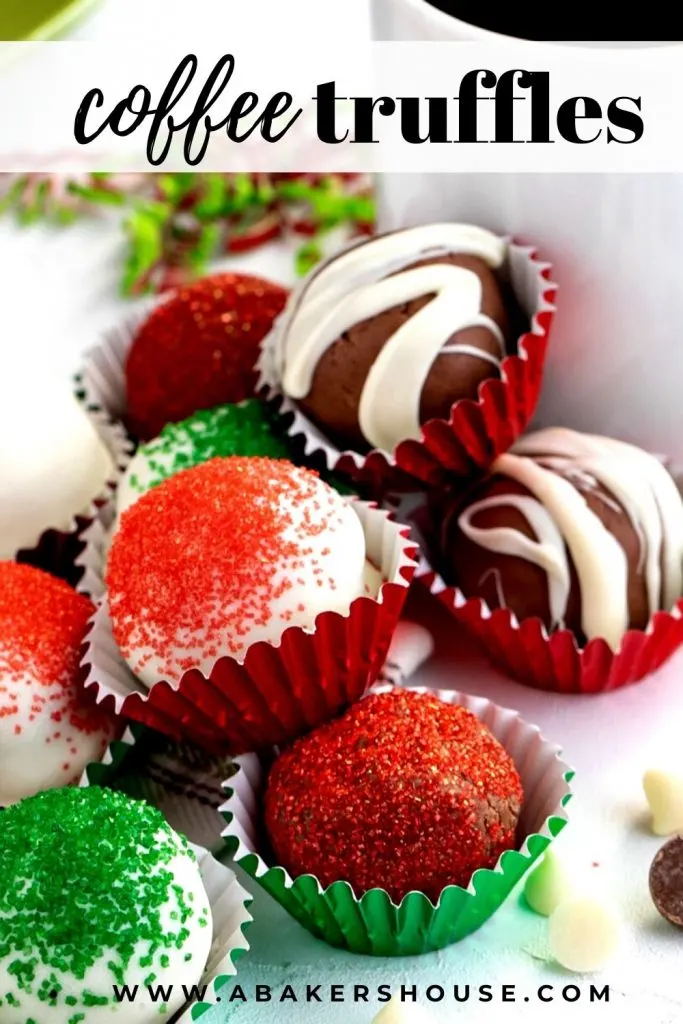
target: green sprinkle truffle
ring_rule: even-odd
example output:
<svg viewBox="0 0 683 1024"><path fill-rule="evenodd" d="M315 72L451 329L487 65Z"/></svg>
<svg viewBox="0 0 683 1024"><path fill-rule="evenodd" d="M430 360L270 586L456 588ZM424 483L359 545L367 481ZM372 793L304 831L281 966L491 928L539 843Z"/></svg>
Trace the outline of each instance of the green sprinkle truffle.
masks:
<svg viewBox="0 0 683 1024"><path fill-rule="evenodd" d="M156 809L114 791L92 787L48 791L15 804L2 814L0 839L0 1018L4 1024L80 1024L97 1024L133 1018L140 1024L161 1020L159 1009L163 1003L171 1015L184 1004L182 987L199 983L209 954L212 936L211 914L196 860L186 840L175 833Z"/></svg>
<svg viewBox="0 0 683 1024"><path fill-rule="evenodd" d="M254 398L239 404L227 404L208 410L203 410L178 423L167 425L158 437L140 447L130 464L120 486L117 498L117 511L119 516L142 495L175 474L219 456L261 456L286 459L290 457L290 449L284 437L282 418L273 413L262 403Z"/></svg>

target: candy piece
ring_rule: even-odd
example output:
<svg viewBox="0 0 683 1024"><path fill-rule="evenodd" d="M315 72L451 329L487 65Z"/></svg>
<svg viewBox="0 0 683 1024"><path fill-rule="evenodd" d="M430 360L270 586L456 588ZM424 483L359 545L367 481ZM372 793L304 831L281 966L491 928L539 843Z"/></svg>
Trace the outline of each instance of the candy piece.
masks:
<svg viewBox="0 0 683 1024"><path fill-rule="evenodd" d="M43 793L20 802L3 813L0 834L0 1019L6 1024L109 1024L112 1020L150 1024L167 1020L184 1002L183 988L200 982L213 940L211 911L196 859L186 840L173 831L156 808L105 788L69 788ZM138 992L134 1005L114 998L116 984ZM147 986L162 987L169 992L168 1002L154 999Z"/></svg>
<svg viewBox="0 0 683 1024"><path fill-rule="evenodd" d="M182 420L196 411L228 402L238 402L253 396L257 381L256 363L261 342L285 304L288 292L276 284L248 275L223 273L199 281L179 289L153 311L138 331L127 358L126 375L129 415L132 428L142 440L157 436L165 424Z"/></svg>
<svg viewBox="0 0 683 1024"><path fill-rule="evenodd" d="M115 733L116 722L106 709L96 705L91 695L84 692L79 681L80 652L89 619L95 609L90 601L70 588L67 584L33 567L12 562L0 562L0 808L47 788L67 785L77 781L88 763L101 758Z"/></svg>
<svg viewBox="0 0 683 1024"><path fill-rule="evenodd" d="M539 865L531 872L527 879L524 892L526 900L531 909L540 915L548 917L553 913L560 903L571 895L571 883L565 865L553 850L549 848Z"/></svg>
<svg viewBox="0 0 683 1024"><path fill-rule="evenodd" d="M235 457L214 459L174 475L144 495L123 514L109 553L107 579L114 635L133 672L149 686L162 679L177 681L191 667L209 673L221 656L243 659L248 648L258 641L276 643L290 625L311 629L319 612L334 611L346 615L352 602L364 593L365 535L355 509L312 472L278 459Z"/></svg>
<svg viewBox="0 0 683 1024"><path fill-rule="evenodd" d="M0 558L13 558L19 549L33 547L46 529L68 529L73 517L86 511L94 499L104 492L107 483L115 474L113 461L88 417L71 393L69 387L53 380L25 382L3 373L0 380L0 434L4 439L0 446Z"/></svg>
<svg viewBox="0 0 683 1024"><path fill-rule="evenodd" d="M433 1016L419 1004L412 1002L403 1002L395 995L377 1014L372 1020L372 1024L429 1024Z"/></svg>
<svg viewBox="0 0 683 1024"><path fill-rule="evenodd" d="M676 836L668 841L657 853L651 865L649 876L649 886L652 899L657 910L669 922L679 927L683 927L683 836Z"/></svg>
<svg viewBox="0 0 683 1024"><path fill-rule="evenodd" d="M468 599L482 598L490 609L507 608L520 622L540 618L547 630L568 629L581 642L601 637L616 651L628 629L645 629L656 611L671 611L683 588L683 503L674 481L658 459L630 444L561 428L548 428L525 436L492 464L491 474L466 493L453 494L437 512L440 525L438 568L446 583L457 586Z"/></svg>
<svg viewBox="0 0 683 1024"><path fill-rule="evenodd" d="M279 756L271 770L265 798L265 823L277 860L293 877L313 873L325 887L340 879L349 882L358 897L371 888L383 888L396 903L412 890L425 893L435 904L447 885L467 886L475 869L494 867L500 855L515 845L515 833L523 798L522 785L512 758L482 723L467 708L443 702L434 695L397 689L368 697L351 707L343 716L305 736Z"/></svg>
<svg viewBox="0 0 683 1024"><path fill-rule="evenodd" d="M569 970L579 973L599 972L613 956L618 946L620 929L616 917L609 907L599 899L587 896L564 899L549 918L548 931L548 941L550 952L557 962Z"/></svg>
<svg viewBox="0 0 683 1024"><path fill-rule="evenodd" d="M655 835L664 836L672 835L683 830L683 776L662 770L652 769L646 772L643 778L643 786L652 814L651 828Z"/></svg>
<svg viewBox="0 0 683 1024"><path fill-rule="evenodd" d="M372 238L348 248L316 267L289 303L278 326L278 353L283 391L340 447L393 449L405 438L420 439L422 424L435 417L448 419L454 403L461 399L476 400L482 381L499 377L511 334L511 313L498 276L506 257L506 241L476 226L447 223L424 225Z"/></svg>

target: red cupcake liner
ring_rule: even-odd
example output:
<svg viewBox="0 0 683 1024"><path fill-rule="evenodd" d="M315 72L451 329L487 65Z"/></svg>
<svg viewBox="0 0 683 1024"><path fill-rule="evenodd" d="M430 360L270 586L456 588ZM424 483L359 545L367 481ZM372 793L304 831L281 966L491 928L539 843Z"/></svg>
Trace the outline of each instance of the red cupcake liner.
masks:
<svg viewBox="0 0 683 1024"><path fill-rule="evenodd" d="M542 690L570 694L598 694L641 681L662 666L683 643L683 600L670 612L656 612L644 630L629 630L624 636L618 649L614 652L603 638L595 638L581 648L571 630L559 630L550 634L540 619L532 618L521 621L508 609L491 609L482 598L467 598L457 586L448 585L430 563L428 554L422 554L414 579L432 594L474 638L491 661L516 680ZM422 552L430 551L427 521L424 504L413 499L413 510L406 501L397 515L412 524L418 537L424 541Z"/></svg>
<svg viewBox="0 0 683 1024"><path fill-rule="evenodd" d="M379 569L384 580L377 597L357 597L346 616L333 612L320 613L311 632L295 626L287 629L277 645L260 642L251 646L242 662L229 657L219 659L207 677L198 670L187 671L175 686L161 679L148 690L131 674L114 639L105 595L101 599L86 638L82 663L85 686L94 689L97 701L176 740L189 739L213 753L235 755L266 746L282 745L328 720L358 698L374 683L383 668L416 565L416 549L409 539L409 528L395 523L388 513L360 500L353 503L364 527L368 559ZM88 532L84 561L101 582L107 539L104 523L97 521Z"/></svg>
<svg viewBox="0 0 683 1024"><path fill-rule="evenodd" d="M115 467L115 473L107 483L103 492L94 498L89 506L69 521L65 528L49 528L42 533L33 546L18 550L15 554L16 561L34 566L61 578L88 596L98 595L100 588L90 569L82 560L86 545L84 535L90 526L102 516L107 517L113 508L117 484L131 459L133 447L121 424L112 419L102 410L89 409L88 415L110 455Z"/></svg>
<svg viewBox="0 0 683 1024"><path fill-rule="evenodd" d="M268 400L278 404L280 412L291 417L290 435L304 438L306 456L323 458L328 470L346 474L359 484L369 486L376 496L399 490L415 490L416 481L423 485L436 485L446 477L467 477L488 468L497 456L508 450L529 424L538 402L549 335L554 315L556 286L553 282L551 265L540 260L534 248L509 242L506 272L511 288L530 324L529 330L518 339L516 354L507 356L502 362L500 379L487 379L480 385L477 400L463 399L453 404L449 420L434 419L423 425L421 439L402 441L392 454L376 449L364 455L350 450L341 451L301 412L295 402L281 392L275 362L276 339L285 322L287 307L263 342L259 364L259 390ZM296 291L291 300L291 309L296 305Z"/></svg>

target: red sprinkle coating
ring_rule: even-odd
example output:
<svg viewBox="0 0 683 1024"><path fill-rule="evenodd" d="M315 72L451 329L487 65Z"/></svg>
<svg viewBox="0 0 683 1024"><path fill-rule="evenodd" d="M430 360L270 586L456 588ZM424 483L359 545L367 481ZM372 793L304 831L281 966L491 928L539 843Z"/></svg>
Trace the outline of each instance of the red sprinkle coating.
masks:
<svg viewBox="0 0 683 1024"><path fill-rule="evenodd" d="M257 379L255 368L261 342L286 303L287 291L280 286L252 276L227 273L209 277L181 288L154 310L138 331L128 356L126 371L130 427L144 440L155 437L167 423L181 421L198 410L226 403L235 403L253 396Z"/></svg>
<svg viewBox="0 0 683 1024"><path fill-rule="evenodd" d="M278 862L294 876L311 873L325 886L342 879L349 882L358 896L374 887L384 888L397 903L410 891L422 891L435 902L448 884L467 886L475 869L494 867L501 853L515 845L515 830L523 796L521 781L509 754L473 714L460 706L447 704L432 695L396 690L364 699L339 718L299 740L276 761L270 773L265 799L265 824Z"/></svg>
<svg viewBox="0 0 683 1024"><path fill-rule="evenodd" d="M297 586L297 573L305 566L316 565L310 541L339 523L338 495L321 484L315 472L296 467L284 459L236 457L218 458L180 472L149 491L123 514L108 558L107 581L114 635L122 652L138 675L155 655L161 662L162 677L173 681L205 659L214 661L225 655L240 656L254 628L280 623L282 631L294 613L285 607L277 614L272 605ZM296 609L299 596L292 593L289 609Z"/></svg>
<svg viewBox="0 0 683 1024"><path fill-rule="evenodd" d="M30 566L0 560L0 719L14 720L13 732L18 736L39 717L50 716L55 729L45 741L58 740L66 733L66 743L75 751L74 733L90 734L111 729L111 720L77 684L80 649L93 606L87 598L77 593L66 583ZM18 688L31 686L30 705L27 717L25 694Z"/></svg>

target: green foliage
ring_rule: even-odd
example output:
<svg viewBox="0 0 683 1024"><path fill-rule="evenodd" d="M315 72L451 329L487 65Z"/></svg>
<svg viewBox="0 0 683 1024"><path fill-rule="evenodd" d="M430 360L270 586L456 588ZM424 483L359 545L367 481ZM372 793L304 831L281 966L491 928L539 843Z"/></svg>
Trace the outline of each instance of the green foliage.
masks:
<svg viewBox="0 0 683 1024"><path fill-rule="evenodd" d="M0 215L13 215L22 226L40 222L57 226L118 210L127 242L120 287L126 296L155 292L205 273L210 262L225 252L246 252L278 237L300 236L302 241L294 255L297 275L306 274L324 255L323 236L334 229L345 228L350 235L372 232L375 216L374 201L368 190L351 175L316 175L212 174L193 173L126 175L99 173L72 179L32 174L10 176L4 192L0 191Z"/></svg>

